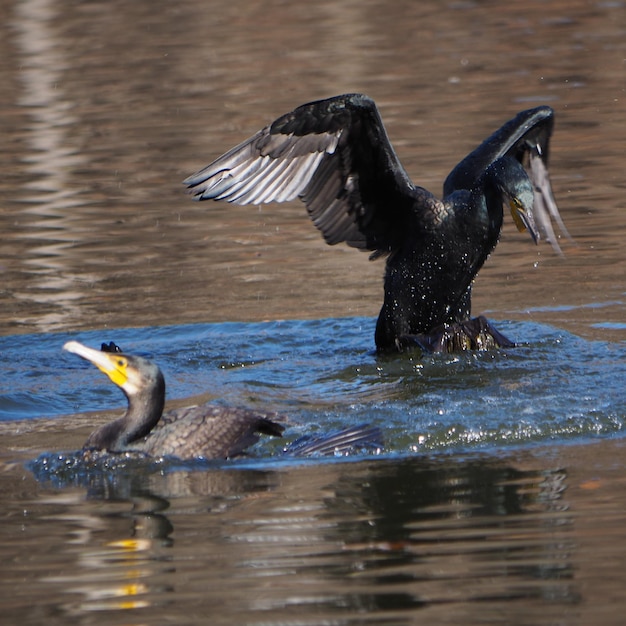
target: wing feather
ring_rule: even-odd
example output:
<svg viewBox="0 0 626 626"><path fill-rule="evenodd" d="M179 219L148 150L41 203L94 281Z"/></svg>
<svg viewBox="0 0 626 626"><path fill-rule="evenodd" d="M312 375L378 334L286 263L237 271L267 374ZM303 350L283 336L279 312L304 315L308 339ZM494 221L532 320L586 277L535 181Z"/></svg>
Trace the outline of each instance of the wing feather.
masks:
<svg viewBox="0 0 626 626"><path fill-rule="evenodd" d="M230 458L241 454L259 439L259 433L280 437L285 427L272 420L280 417L273 414L260 414L245 409L206 404L204 405L181 408L164 414L156 428L143 441L132 443L132 449L142 451L154 456L174 456L184 459L198 458L213 459Z"/></svg>
<svg viewBox="0 0 626 626"><path fill-rule="evenodd" d="M288 201L299 198L305 203L309 216L329 244L344 242L353 247L374 251L376 256L397 250L409 236L415 236L414 222L429 223L433 218L433 197L413 185L394 152L375 104L372 100L361 94L349 94L306 104L279 118L184 181L196 200L215 199L240 204L257 204ZM523 164L535 189L533 216L542 237L550 241L555 250L560 251L553 223L568 237L553 196L547 168L550 135L553 127L553 112L550 107L542 106L522 112L506 123L460 162L451 172L444 183L444 198L460 190L471 190L487 167L502 156L512 156Z"/></svg>
<svg viewBox="0 0 626 626"><path fill-rule="evenodd" d="M330 245L345 241L353 247L386 253L397 244L398 233L405 234L405 229L397 226L405 221L401 214L410 203L401 200L411 194L413 187L392 148L374 102L361 94L350 94L303 105L273 122L184 181L196 200L215 199L240 204L255 204L289 201L299 197L306 205L312 221Z"/></svg>
<svg viewBox="0 0 626 626"><path fill-rule="evenodd" d="M570 238L569 233L564 224L557 206L553 195L546 163L542 158L540 152L536 150L529 153L529 160L530 178L534 188L534 216L538 227L543 237L558 251L560 250L552 223L554 221L562 233L568 238Z"/></svg>
<svg viewBox="0 0 626 626"><path fill-rule="evenodd" d="M553 226L553 221L565 236L570 237L564 225L554 198L548 172L549 143L554 124L554 113L551 107L541 106L520 112L517 116L507 122L460 162L451 172L444 183L444 196L448 196L456 190L472 188L480 175L488 166L500 157L509 156L516 158L525 168L534 188L533 218L541 237L549 241L556 252L561 252Z"/></svg>

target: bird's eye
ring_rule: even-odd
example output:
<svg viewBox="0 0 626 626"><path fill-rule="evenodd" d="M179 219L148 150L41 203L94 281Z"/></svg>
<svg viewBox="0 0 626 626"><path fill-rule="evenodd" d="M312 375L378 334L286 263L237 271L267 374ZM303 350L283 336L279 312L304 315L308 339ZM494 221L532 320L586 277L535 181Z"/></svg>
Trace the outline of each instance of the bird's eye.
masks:
<svg viewBox="0 0 626 626"><path fill-rule="evenodd" d="M122 368L126 366L126 360L121 358L117 360L117 366Z"/></svg>

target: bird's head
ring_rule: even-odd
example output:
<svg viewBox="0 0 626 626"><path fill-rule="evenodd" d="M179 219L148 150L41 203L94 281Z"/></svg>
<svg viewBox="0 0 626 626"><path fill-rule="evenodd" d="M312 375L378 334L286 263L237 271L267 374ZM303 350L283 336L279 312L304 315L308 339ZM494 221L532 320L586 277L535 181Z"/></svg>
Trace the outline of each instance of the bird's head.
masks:
<svg viewBox="0 0 626 626"><path fill-rule="evenodd" d="M62 347L66 350L81 357L90 362L108 376L112 382L121 388L129 398L145 393L151 394L161 387L162 393L164 388L163 376L158 366L154 363L141 357L115 352L104 352L90 348L76 341L69 341Z"/></svg>
<svg viewBox="0 0 626 626"><path fill-rule="evenodd" d="M499 189L509 206L513 220L517 228L521 232L528 230L534 242L537 243L540 237L535 221L533 212L534 202L534 190L530 179L523 167L517 160L511 157L502 157L491 165L494 170L494 178Z"/></svg>
<svg viewBox="0 0 626 626"><path fill-rule="evenodd" d="M513 220L519 232L523 232L527 229L536 244L539 239L539 234L535 222L533 213L534 195L531 186L530 191L526 189L518 189L514 195L508 195L509 206Z"/></svg>

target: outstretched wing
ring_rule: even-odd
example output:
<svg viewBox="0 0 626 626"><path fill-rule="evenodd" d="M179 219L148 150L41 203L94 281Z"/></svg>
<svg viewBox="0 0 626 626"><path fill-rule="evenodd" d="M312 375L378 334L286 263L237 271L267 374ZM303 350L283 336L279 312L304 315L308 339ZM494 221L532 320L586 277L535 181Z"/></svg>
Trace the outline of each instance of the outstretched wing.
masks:
<svg viewBox="0 0 626 626"><path fill-rule="evenodd" d="M297 197L304 201L311 219L329 244L344 242L353 247L385 253L396 248L405 232L414 187L392 148L375 103L362 94L349 94L306 104L283 116L184 181L196 200L215 199L240 204L254 204L288 201Z"/></svg>
<svg viewBox="0 0 626 626"><path fill-rule="evenodd" d="M569 236L562 220L552 192L548 171L549 143L554 124L554 112L550 106L541 106L520 112L517 116L507 122L460 162L451 172L444 183L444 198L456 190L472 188L483 171L492 163L499 158L506 155L516 158L525 168L534 188L534 198L533 217L541 235L552 244L555 250L560 251L552 224L553 220L564 235Z"/></svg>

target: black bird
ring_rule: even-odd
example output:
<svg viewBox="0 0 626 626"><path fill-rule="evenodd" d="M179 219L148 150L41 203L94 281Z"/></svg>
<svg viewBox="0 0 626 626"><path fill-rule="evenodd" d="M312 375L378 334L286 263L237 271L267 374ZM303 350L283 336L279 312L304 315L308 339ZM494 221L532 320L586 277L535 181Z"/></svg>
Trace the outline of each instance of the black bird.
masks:
<svg viewBox="0 0 626 626"><path fill-rule="evenodd" d="M553 126L553 110L546 105L524 111L506 123L454 168L444 183L443 201L412 183L391 146L375 102L362 94L348 94L305 104L284 115L184 181L196 200L212 199L241 204L255 204L287 201L299 197L306 205L310 217L329 245L345 242L355 248L372 251L371 258L388 255L384 284L384 301L376 327L375 340L378 351L400 350L415 345L430 352L514 346L482 317L470 319L472 281L498 241L503 219L503 203L508 203L518 230L528 229L535 243L543 235L560 253L551 220L567 235L554 200L547 171L549 141Z"/></svg>
<svg viewBox="0 0 626 626"><path fill-rule="evenodd" d="M208 404L183 408L163 413L165 398L165 381L161 370L155 363L144 358L116 351L112 352L94 350L75 341L70 341L63 346L65 350L78 355L95 365L122 389L128 400L128 409L123 416L98 428L88 438L83 447L117 453L135 451L151 456L172 456L184 459L198 458L213 459L229 458L240 454L263 434L280 437L285 427L271 420L271 415L257 413L249 410Z"/></svg>
<svg viewBox="0 0 626 626"><path fill-rule="evenodd" d="M113 453L136 452L155 457L170 456L185 460L196 459L224 459L239 456L250 446L257 442L260 434L281 437L285 427L273 420L286 418L272 413L259 413L247 409L207 404L178 409L163 413L165 398L165 380L159 367L153 361L124 353L115 343L103 344L100 352L71 340L63 346L65 350L78 355L95 365L122 389L127 398L128 408L123 416L96 429L88 438L84 445L84 450L101 450ZM382 447L382 434L378 428L363 424L305 441L295 441L293 449L288 446L284 451L295 456L334 454L347 454L360 449Z"/></svg>

